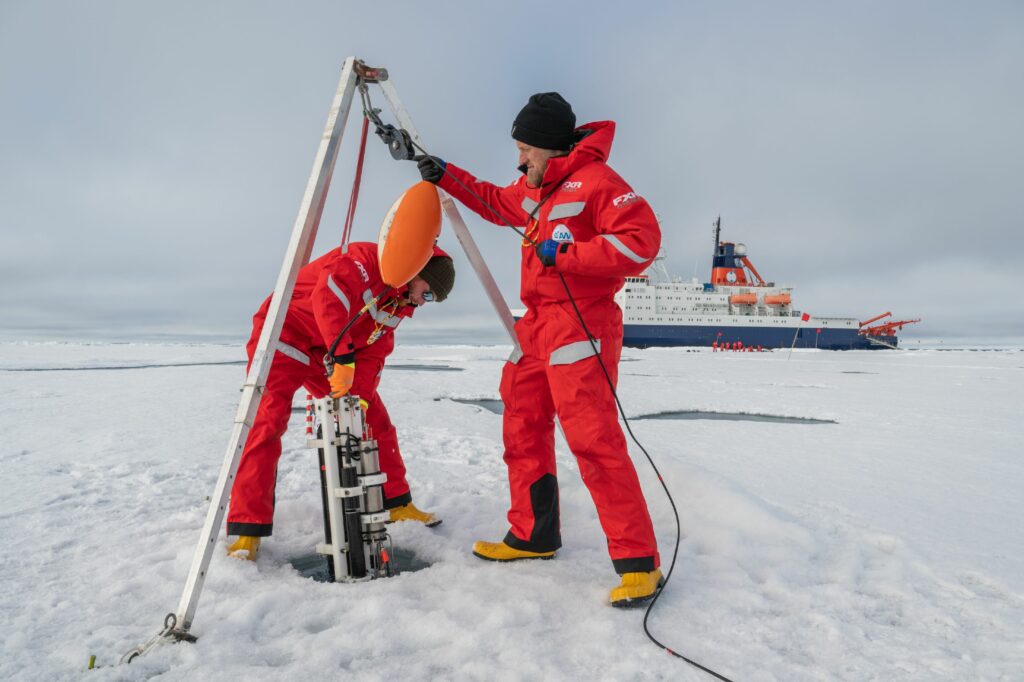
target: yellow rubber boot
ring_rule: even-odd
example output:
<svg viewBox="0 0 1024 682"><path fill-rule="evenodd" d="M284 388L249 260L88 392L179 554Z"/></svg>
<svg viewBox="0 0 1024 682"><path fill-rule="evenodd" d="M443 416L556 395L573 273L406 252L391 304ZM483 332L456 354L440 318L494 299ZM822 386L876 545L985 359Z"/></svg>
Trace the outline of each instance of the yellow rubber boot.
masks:
<svg viewBox="0 0 1024 682"><path fill-rule="evenodd" d="M613 607L631 607L640 605L652 599L663 582L660 568L650 572L634 572L621 574L621 584L610 592L610 602Z"/></svg>
<svg viewBox="0 0 1024 682"><path fill-rule="evenodd" d="M255 561L261 542L261 538L253 536L239 536L237 540L227 548L229 556L245 560Z"/></svg>
<svg viewBox="0 0 1024 682"><path fill-rule="evenodd" d="M414 521L422 523L428 527L435 527L443 521L434 514L422 511L411 503L390 509L390 518L389 522L406 521Z"/></svg>
<svg viewBox="0 0 1024 682"><path fill-rule="evenodd" d="M555 556L555 551L545 552L532 552L511 547L503 542L495 543L480 541L476 541L473 547L473 554L479 558L491 561L505 562L530 559L550 559Z"/></svg>

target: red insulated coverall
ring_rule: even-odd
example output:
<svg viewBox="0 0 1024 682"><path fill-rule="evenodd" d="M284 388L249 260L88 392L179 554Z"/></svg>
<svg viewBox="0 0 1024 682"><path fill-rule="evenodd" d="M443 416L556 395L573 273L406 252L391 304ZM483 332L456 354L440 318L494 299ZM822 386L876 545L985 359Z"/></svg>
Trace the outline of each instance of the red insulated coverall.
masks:
<svg viewBox="0 0 1024 682"><path fill-rule="evenodd" d="M579 141L567 156L550 159L540 188L529 187L524 176L506 188L494 186L449 163L446 170L500 213L500 218L446 174L438 185L490 222L524 227L528 238L537 243L549 239L570 243L550 268L542 264L531 243L522 242L521 297L528 313L515 324L522 355L510 357L503 370L500 392L504 404L503 435L511 491L510 530L504 540L509 546L530 551L553 551L561 546L554 444L554 415L558 417L594 501L616 572L652 571L660 565L654 533L646 503L618 421L615 400L556 271L562 274L598 347L613 384L622 347L622 315L613 295L624 285L624 277L639 274L652 262L660 247L660 232L654 212L606 162L614 135L614 121L588 123L576 130Z"/></svg>
<svg viewBox="0 0 1024 682"><path fill-rule="evenodd" d="M387 288L381 278L375 242L351 242L344 253L338 248L305 265L299 272L259 408L242 453L230 499L227 526L228 535L269 536L272 532L276 473L295 392L303 386L316 397L324 397L330 389L322 359L341 330L364 305ZM415 307L403 304L405 287L385 297L352 326L338 345L335 355L355 352L355 375L350 393L367 401L366 422L379 444L380 469L388 476L384 489L386 509L412 501L395 429L377 390L385 359L394 349L394 331L402 319L412 316ZM269 297L253 317L253 330L247 348L250 366L270 303ZM447 254L435 247L435 256Z"/></svg>

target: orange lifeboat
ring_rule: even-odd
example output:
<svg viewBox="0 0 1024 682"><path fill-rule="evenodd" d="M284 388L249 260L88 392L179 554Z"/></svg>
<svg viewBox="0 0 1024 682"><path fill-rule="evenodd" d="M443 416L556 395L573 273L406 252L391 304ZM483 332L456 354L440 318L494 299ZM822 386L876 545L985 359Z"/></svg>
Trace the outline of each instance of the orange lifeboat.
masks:
<svg viewBox="0 0 1024 682"><path fill-rule="evenodd" d="M782 294L766 295L763 302L767 305L791 305L791 295L788 293L780 293Z"/></svg>
<svg viewBox="0 0 1024 682"><path fill-rule="evenodd" d="M756 303L757 297L755 293L746 293L744 294L734 294L730 296L730 303L736 305L753 305Z"/></svg>

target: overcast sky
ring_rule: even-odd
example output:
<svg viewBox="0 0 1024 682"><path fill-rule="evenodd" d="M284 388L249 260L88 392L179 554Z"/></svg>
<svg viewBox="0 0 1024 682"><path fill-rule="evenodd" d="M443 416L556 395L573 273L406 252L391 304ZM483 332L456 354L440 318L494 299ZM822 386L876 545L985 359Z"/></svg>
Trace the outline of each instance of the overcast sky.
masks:
<svg viewBox="0 0 1024 682"><path fill-rule="evenodd" d="M898 318L923 317L915 336L1024 336L1024 125L1024 4L1017 2L704 2L559 3L411 2L39 2L0 0L0 316L4 338L243 338L252 314L273 287L345 57L353 55L386 68L431 151L501 185L516 178L510 122L532 92L558 90L573 104L579 122L612 119L619 124L610 162L659 213L671 272L684 278L709 276L713 220L721 213L724 239L746 243L753 262L767 279L795 286L795 306L821 316L868 317L890 309ZM502 340L502 332L461 252L455 255L459 278L450 301L424 310L403 333L452 341ZM414 164L393 162L381 143L370 140L354 238L373 241L390 202L419 177ZM466 217L511 306L518 306L518 239L466 212ZM353 115L338 163L315 254L337 244L351 186L358 121ZM456 253L458 245L446 224L441 245Z"/></svg>

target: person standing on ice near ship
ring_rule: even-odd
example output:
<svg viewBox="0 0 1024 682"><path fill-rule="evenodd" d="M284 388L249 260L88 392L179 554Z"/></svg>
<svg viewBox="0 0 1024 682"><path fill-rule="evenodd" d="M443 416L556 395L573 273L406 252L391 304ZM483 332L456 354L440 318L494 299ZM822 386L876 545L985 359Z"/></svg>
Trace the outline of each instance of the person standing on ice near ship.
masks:
<svg viewBox="0 0 1024 682"><path fill-rule="evenodd" d="M390 521L417 521L433 527L442 521L433 514L421 511L413 504L396 433L377 390L386 357L394 350L394 332L400 322L428 301L444 301L453 288L455 274L452 259L439 248L415 278L374 305L344 335L336 347L331 378L326 377L322 359L351 318L387 287L381 279L377 243L356 242L332 251L304 266L299 272L257 414L245 444L232 489L227 520L227 535L239 536L227 549L231 555L255 560L262 537L271 536L277 465L282 449L281 439L287 428L295 392L303 386L316 397L355 395L365 401L365 421L378 442L380 469L388 476L384 486L385 508L390 510ZM270 304L268 297L253 318L253 330L247 348L250 366Z"/></svg>
<svg viewBox="0 0 1024 682"><path fill-rule="evenodd" d="M503 369L500 392L504 404L503 437L511 491L510 528L502 542L476 542L472 551L480 558L497 561L552 558L561 545L553 418L556 414L596 506L614 568L622 580L609 594L613 606L635 605L653 597L661 579L656 541L648 509L618 421L614 395L558 274L562 275L591 334L612 382L616 382L623 335L621 310L613 298L628 276L640 274L652 262L660 247L660 230L652 209L606 162L614 137L615 122L603 121L576 127L572 108L557 92L534 94L515 119L511 133L519 153L521 178L504 188L479 180L468 172L435 156L416 157L423 180L433 182L491 223L524 227L527 240L522 241L521 298L528 311L514 326L522 353L509 358Z"/></svg>

